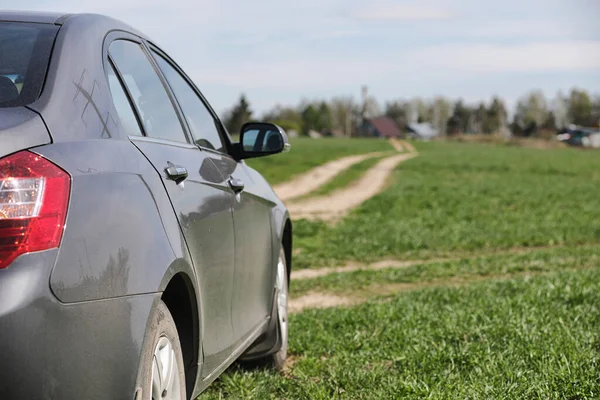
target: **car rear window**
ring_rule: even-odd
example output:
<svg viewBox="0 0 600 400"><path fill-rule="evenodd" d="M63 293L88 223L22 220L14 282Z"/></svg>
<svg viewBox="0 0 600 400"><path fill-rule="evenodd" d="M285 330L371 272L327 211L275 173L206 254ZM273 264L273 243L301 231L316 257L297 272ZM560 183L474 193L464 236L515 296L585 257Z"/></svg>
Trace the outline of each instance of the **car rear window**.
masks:
<svg viewBox="0 0 600 400"><path fill-rule="evenodd" d="M36 100L40 95L44 82L53 44L59 27L51 24L46 24L11 22L0 22L0 108L21 106L29 104Z"/></svg>

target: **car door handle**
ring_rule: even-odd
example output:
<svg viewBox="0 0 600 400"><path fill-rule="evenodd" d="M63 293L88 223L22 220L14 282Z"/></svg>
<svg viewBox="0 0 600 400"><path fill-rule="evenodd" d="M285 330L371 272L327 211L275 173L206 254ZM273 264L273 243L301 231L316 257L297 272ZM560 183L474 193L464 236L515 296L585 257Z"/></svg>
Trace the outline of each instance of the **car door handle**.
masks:
<svg viewBox="0 0 600 400"><path fill-rule="evenodd" d="M241 180L231 177L228 182L230 187L234 191L235 195L240 193L244 190L245 186L244 182Z"/></svg>
<svg viewBox="0 0 600 400"><path fill-rule="evenodd" d="M180 183L184 181L188 176L188 172L186 168L181 166L172 164L173 163L168 162L168 166L165 170L166 174L169 179L174 181L179 184Z"/></svg>

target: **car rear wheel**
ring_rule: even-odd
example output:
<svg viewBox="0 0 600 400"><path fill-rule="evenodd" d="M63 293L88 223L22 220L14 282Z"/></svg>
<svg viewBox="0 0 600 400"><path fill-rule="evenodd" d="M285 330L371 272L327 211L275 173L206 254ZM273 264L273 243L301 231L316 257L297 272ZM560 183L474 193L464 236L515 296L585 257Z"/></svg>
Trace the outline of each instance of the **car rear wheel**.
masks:
<svg viewBox="0 0 600 400"><path fill-rule="evenodd" d="M185 374L183 364L183 359L181 347L175 323L166 305L160 300L151 318L147 332L141 359L136 396L136 400L186 400Z"/></svg>

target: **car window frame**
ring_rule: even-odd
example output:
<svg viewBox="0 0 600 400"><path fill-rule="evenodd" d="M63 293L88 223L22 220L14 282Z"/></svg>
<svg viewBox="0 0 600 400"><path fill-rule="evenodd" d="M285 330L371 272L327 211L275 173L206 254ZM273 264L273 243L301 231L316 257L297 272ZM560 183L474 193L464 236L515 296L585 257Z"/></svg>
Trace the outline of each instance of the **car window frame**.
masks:
<svg viewBox="0 0 600 400"><path fill-rule="evenodd" d="M199 93L199 91L191 81L175 63L165 54L152 46L149 46L149 51L157 65L163 74L166 82L171 88L184 116L186 115L181 102L168 78L166 73L160 63L159 58L162 58L164 62L174 70L184 82L204 107L212 121L222 146L217 149L216 148L204 146L198 142L203 137L196 137L187 117L185 118L190 134L193 139L193 143L203 150L224 154L228 153L228 149L227 142L223 136L219 122L203 97Z"/></svg>
<svg viewBox="0 0 600 400"><path fill-rule="evenodd" d="M129 135L127 136L143 137L147 137L146 130L144 125L139 114L128 87L127 87L122 76L110 54L108 54L107 63L105 63L104 68L105 73L108 81L108 71L111 67L121 87L124 92L136 120L141 133L141 135ZM116 105L114 101L114 97L112 92L110 88L110 83L106 82L108 83L108 89L111 96L111 99L116 110ZM119 111L117 108L117 114L120 119Z"/></svg>
<svg viewBox="0 0 600 400"><path fill-rule="evenodd" d="M142 138L160 143L182 145L186 147L192 146L197 147L193 141L182 111L175 96L158 66L156 62L149 52L143 38L135 35L130 32L118 30L113 30L105 36L103 47L103 66L106 77L108 81L107 63L111 63L125 91L129 101L132 106L137 119L140 124L143 136L136 135L129 138ZM130 91L117 64L110 55L110 46L116 41L120 40L129 41L139 46L150 64L155 71L169 99L179 121L185 138L185 142L161 138L148 135L142 120L140 111L134 101Z"/></svg>
<svg viewBox="0 0 600 400"><path fill-rule="evenodd" d="M153 52L161 57L177 71L195 93L209 112L215 122L215 126L220 137L225 147L225 151L213 149L197 144L193 139L193 134L187 125L187 121L184 121L189 132L190 137L192 137L192 143L202 150L222 155L226 155L232 158L231 153L232 145L233 141L229 133L224 127L222 122L202 93L195 84L177 63L165 52L152 42L148 40L143 40L153 61L156 65L156 68L160 71L165 82L170 86L158 64L154 56ZM181 110L182 116L184 112ZM177 100L176 96L173 97Z"/></svg>

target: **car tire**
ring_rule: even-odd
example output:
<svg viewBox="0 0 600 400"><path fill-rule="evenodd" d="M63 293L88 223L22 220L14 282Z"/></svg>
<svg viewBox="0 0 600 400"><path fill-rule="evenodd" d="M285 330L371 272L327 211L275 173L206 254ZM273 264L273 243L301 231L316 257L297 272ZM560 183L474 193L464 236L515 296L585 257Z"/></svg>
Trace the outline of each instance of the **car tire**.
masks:
<svg viewBox="0 0 600 400"><path fill-rule="evenodd" d="M164 302L159 300L150 318L145 338L141 356L135 395L135 400L187 400L184 366L181 346L175 323L172 316Z"/></svg>
<svg viewBox="0 0 600 400"><path fill-rule="evenodd" d="M282 247L280 254L277 267L275 302L274 307L277 307L276 314L277 320L274 326L275 332L273 332L278 338L279 349L260 360L264 365L271 367L279 371L283 370L287 358L288 340L288 305L289 283L285 253Z"/></svg>

